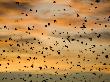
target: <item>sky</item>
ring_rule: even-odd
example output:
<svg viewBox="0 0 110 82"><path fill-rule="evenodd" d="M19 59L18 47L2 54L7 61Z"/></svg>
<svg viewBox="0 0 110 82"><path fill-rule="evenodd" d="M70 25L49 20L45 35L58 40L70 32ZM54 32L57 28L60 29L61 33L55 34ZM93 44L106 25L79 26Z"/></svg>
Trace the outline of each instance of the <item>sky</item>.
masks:
<svg viewBox="0 0 110 82"><path fill-rule="evenodd" d="M0 0L0 82L4 82L8 81L11 82L24 82L26 78L26 82L91 82L109 82L110 72L110 0ZM32 74L31 78L26 76ZM23 78L19 77L23 75ZM38 79L36 77L39 75Z"/></svg>

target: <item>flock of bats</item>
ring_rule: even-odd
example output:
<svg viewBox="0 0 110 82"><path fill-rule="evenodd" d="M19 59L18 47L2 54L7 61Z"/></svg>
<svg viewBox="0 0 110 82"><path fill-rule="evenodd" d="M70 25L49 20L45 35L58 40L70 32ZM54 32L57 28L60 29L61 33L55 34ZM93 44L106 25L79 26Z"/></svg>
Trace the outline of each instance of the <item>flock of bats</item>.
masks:
<svg viewBox="0 0 110 82"><path fill-rule="evenodd" d="M66 5L66 7L62 8L58 8L56 9L51 12L55 11L52 15L53 19L47 17L48 12L44 12L45 11L43 9L44 14L44 21L42 21L43 17L41 15L41 20L37 17L37 22L33 21L30 20L32 19L28 19L29 16L33 17L31 13L39 13L40 15L40 8L42 11L43 7L42 6L38 9L28 8L26 12L21 12L20 15L21 18L19 20L15 20L16 23L19 23L18 26L8 25L9 21L7 24L1 24L0 29L0 82L4 82L8 81L13 82L22 82L20 81L27 82L95 82L93 81L102 82L110 82L110 78L109 80L110 74L110 41L110 33L109 29L110 25L110 15L105 15L100 19L100 18L96 17L93 22L90 22L92 18L87 18L85 14L81 20L82 14L73 11L73 22L69 19L71 19L71 14L66 14L67 19L57 18L57 16L66 15L59 12L61 12L66 13L64 12L68 13L68 9L74 7L73 5ZM103 4L102 0L95 0L92 2L87 4L91 7L97 10L99 8L98 4ZM20 6L25 7L21 2L16 2L12 3L14 4L18 7ZM52 1L51 4L56 5L57 5L57 0L56 1ZM28 23L22 22L25 18ZM91 11L91 10L88 6L87 11ZM102 20L106 21L106 23L101 23ZM108 76L104 74L108 72ZM49 9L45 7L44 7L44 9ZM41 24L39 22L44 22ZM110 10L109 9L109 14L110 14ZM89 24L91 24L90 26L89 28ZM80 0L83 1L85 0ZM12 20L14 19L13 17ZM21 23L18 22L20 21ZM32 25L27 25L30 24ZM23 27L21 26L24 25Z"/></svg>

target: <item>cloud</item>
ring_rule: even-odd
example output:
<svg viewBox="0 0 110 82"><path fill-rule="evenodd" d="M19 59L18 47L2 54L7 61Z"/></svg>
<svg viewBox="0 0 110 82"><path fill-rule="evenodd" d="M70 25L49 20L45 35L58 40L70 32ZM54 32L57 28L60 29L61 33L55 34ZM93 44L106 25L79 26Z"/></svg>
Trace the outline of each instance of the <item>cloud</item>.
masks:
<svg viewBox="0 0 110 82"><path fill-rule="evenodd" d="M27 3L20 3L19 5L15 3L17 2L1 2L0 5L0 7L8 9L27 9L27 8L31 6Z"/></svg>

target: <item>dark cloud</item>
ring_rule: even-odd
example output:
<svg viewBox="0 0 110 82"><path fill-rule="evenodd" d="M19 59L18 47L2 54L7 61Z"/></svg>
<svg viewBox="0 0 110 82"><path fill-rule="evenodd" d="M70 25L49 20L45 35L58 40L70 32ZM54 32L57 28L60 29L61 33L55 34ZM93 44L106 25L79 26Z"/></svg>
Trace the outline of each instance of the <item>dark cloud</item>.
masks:
<svg viewBox="0 0 110 82"><path fill-rule="evenodd" d="M0 8L1 7L4 9L26 9L30 7L30 4L28 3L19 3L19 5L15 3L17 2L1 2L0 4Z"/></svg>
<svg viewBox="0 0 110 82"><path fill-rule="evenodd" d="M0 41L2 39L6 39L10 37L7 35L0 35Z"/></svg>
<svg viewBox="0 0 110 82"><path fill-rule="evenodd" d="M46 73L48 74L31 74L27 72L14 72L10 73L0 73L0 79L1 77L0 82L8 82L6 81L11 82L24 82L24 80L27 80L29 82L54 82L52 81L56 82L74 82L72 81L77 82L82 82L80 81L87 82L109 82L110 80L110 75L109 73L95 72L79 72L75 73L74 71L74 73L62 75L58 74L59 75L51 74ZM4 74L6 78L7 77L6 79L2 79L4 78ZM46 78L52 78L52 79L47 80L49 79ZM92 78L96 77L95 78L95 79ZM44 76L45 78L43 78ZM73 78L74 77L76 78ZM21 78L23 79L20 79ZM60 79L61 78L63 79ZM11 80L12 79L14 80ZM69 81L68 80L69 78Z"/></svg>
<svg viewBox="0 0 110 82"><path fill-rule="evenodd" d="M96 39L99 34L101 35L100 39L102 39L106 40L110 39L110 32L108 31L103 31L101 32L95 32L84 34L82 34L82 37L81 37L78 35L74 35L74 37L78 38L84 38L84 39L92 37L92 38Z"/></svg>
<svg viewBox="0 0 110 82"><path fill-rule="evenodd" d="M61 35L58 33L57 33L53 35L51 34L50 36L58 38L62 38L65 39L69 38L69 40L72 40L73 38L76 39L90 39L88 38L96 39L99 34L101 35L100 38L100 39L109 40L110 40L110 32L109 31L105 31L97 32L94 31L94 32L83 34L78 33L80 34L67 34L69 35L65 34L61 34Z"/></svg>
<svg viewBox="0 0 110 82"><path fill-rule="evenodd" d="M101 33L103 38L108 39L110 39L110 32L103 32Z"/></svg>

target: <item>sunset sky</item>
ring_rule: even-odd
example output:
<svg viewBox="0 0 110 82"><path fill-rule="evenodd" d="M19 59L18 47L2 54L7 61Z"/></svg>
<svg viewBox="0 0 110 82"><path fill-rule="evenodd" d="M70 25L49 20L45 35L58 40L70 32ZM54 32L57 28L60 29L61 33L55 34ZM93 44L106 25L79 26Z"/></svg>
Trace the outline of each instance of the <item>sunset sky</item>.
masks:
<svg viewBox="0 0 110 82"><path fill-rule="evenodd" d="M0 0L0 82L7 82L5 81L14 82L24 82L24 80L20 80L19 74L21 75L30 73L34 76L30 79L26 77L26 82L91 82L105 82L110 82L110 26L110 0ZM46 80L40 76L38 78L34 78L37 74L42 75L51 80ZM79 73L79 75L73 75L78 78L72 78L72 74L76 74ZM96 75L95 79L91 79L95 77L92 75ZM68 78L63 77L65 74ZM84 78L82 75L85 75L85 80ZM15 79L13 77L15 73ZM53 79L50 79L51 75Z"/></svg>

